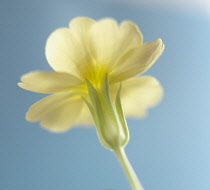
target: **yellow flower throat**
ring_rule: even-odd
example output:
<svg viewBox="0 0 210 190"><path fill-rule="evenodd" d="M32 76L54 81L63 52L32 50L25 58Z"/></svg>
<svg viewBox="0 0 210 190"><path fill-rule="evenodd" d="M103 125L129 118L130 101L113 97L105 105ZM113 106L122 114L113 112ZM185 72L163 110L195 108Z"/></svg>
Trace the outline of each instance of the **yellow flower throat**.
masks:
<svg viewBox="0 0 210 190"><path fill-rule="evenodd" d="M104 81L105 75L110 73L110 69L108 68L107 64L90 64L92 65L87 65L83 68L82 72L85 80L89 80L96 89L101 89L103 81Z"/></svg>

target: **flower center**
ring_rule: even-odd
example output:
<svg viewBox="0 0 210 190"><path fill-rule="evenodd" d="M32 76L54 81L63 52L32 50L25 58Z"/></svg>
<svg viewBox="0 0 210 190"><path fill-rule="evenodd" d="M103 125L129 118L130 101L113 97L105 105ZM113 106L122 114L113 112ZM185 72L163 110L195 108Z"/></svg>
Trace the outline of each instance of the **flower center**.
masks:
<svg viewBox="0 0 210 190"><path fill-rule="evenodd" d="M110 73L110 72L106 64L89 64L91 65L86 65L83 69L83 73L84 79L88 79L96 89L101 89L102 85L105 75Z"/></svg>

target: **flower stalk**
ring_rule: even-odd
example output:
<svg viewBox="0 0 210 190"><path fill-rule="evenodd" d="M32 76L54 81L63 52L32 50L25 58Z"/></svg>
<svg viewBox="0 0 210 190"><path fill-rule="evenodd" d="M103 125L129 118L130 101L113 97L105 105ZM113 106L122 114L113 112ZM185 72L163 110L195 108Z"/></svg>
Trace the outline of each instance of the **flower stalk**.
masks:
<svg viewBox="0 0 210 190"><path fill-rule="evenodd" d="M144 189L139 180L137 176L128 159L125 153L124 148L116 148L114 151L114 152L116 155L124 171L125 175L126 175L131 187L132 187L133 190L144 190Z"/></svg>

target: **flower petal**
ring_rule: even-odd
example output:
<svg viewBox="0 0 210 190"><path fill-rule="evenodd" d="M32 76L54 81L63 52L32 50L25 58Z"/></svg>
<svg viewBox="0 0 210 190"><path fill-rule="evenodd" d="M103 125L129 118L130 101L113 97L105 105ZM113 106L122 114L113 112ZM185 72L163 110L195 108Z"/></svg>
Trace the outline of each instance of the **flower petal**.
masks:
<svg viewBox="0 0 210 190"><path fill-rule="evenodd" d="M86 17L77 17L73 19L72 19L69 24L69 26L72 32L74 38L78 39L76 40L84 44L85 47L87 45L88 37L88 32L87 32L89 29L95 22L94 20Z"/></svg>
<svg viewBox="0 0 210 190"><path fill-rule="evenodd" d="M44 93L52 93L68 91L73 87L76 85L82 84L82 81L73 75L67 73L55 72L49 72L35 71L23 75L21 78L22 83L18 83L19 86L24 89L35 92Z"/></svg>
<svg viewBox="0 0 210 190"><path fill-rule="evenodd" d="M93 20L86 18L75 18L70 24L72 30L68 28L61 28L54 31L49 37L46 44L46 56L48 61L51 66L55 71L66 72L71 73L77 76L81 75L79 70L78 69L78 65L79 65L91 62L92 59L87 49L86 43L87 39L85 35L89 29L89 28L94 22Z"/></svg>
<svg viewBox="0 0 210 190"><path fill-rule="evenodd" d="M112 19L106 18L107 19L103 19L95 23L90 29L89 33L90 37L90 42L89 42L91 53L92 51L93 56L96 60L96 62L102 63L111 61L115 55L115 50L117 49L118 43L117 45L118 31L120 29L118 29L116 21Z"/></svg>
<svg viewBox="0 0 210 190"><path fill-rule="evenodd" d="M107 18L98 21L91 27L89 32L90 38L89 44L91 52L97 63L102 64L107 64L112 67L114 63L118 60L120 56L130 49L134 48L141 45L142 41L142 37L141 33L138 28L135 24L129 21L123 21L119 27L114 19Z"/></svg>
<svg viewBox="0 0 210 190"><path fill-rule="evenodd" d="M83 103L80 97L79 98L74 96L72 96L72 94L68 92L62 92L64 93L59 93L48 96L46 98L42 99L31 106L26 114L26 118L27 120L32 122L36 121L40 121L40 125L42 126L48 130L54 132L63 132L67 130L72 127L72 126L75 122L80 116L80 112L82 108Z"/></svg>
<svg viewBox="0 0 210 190"><path fill-rule="evenodd" d="M133 78L123 82L122 85L121 97L123 110L126 116L138 117L142 117L146 115L146 111L149 107L153 106L159 102L162 96L163 92L162 88L158 81L154 78L149 76L141 76L143 77Z"/></svg>
<svg viewBox="0 0 210 190"><path fill-rule="evenodd" d="M161 39L157 39L157 40L143 44L143 45L128 52L121 57L116 66L115 70L111 73L110 80L112 82L117 82L122 81L135 76L144 72L149 69L152 65L158 58L164 50L164 46Z"/></svg>
<svg viewBox="0 0 210 190"><path fill-rule="evenodd" d="M94 126L94 122L89 110L85 102L83 102L82 108L78 118L77 121L73 124L77 126L80 125L87 127L87 126L91 127L89 126Z"/></svg>
<svg viewBox="0 0 210 190"><path fill-rule="evenodd" d="M119 48L121 49L119 53L121 53L122 54L126 52L122 50L122 48L126 50L126 51L140 46L141 44L142 46L143 38L142 34L137 25L130 21L123 21L120 26L120 31Z"/></svg>

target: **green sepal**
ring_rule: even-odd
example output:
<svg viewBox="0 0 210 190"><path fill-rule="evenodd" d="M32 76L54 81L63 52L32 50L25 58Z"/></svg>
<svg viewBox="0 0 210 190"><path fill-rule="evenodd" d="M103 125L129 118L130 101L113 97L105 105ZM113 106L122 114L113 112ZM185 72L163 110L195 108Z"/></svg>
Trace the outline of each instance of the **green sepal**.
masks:
<svg viewBox="0 0 210 190"><path fill-rule="evenodd" d="M86 80L86 83L90 100L90 102L84 98L83 99L86 103L90 111L95 123L97 131L98 136L102 145L109 149L113 149L125 146L129 139L129 134L127 126L124 115L122 109L120 98L120 92L121 88L119 88L116 98L115 105L113 105L110 95L109 82L107 74L104 79L103 83L101 87L96 89L89 80Z"/></svg>
<svg viewBox="0 0 210 190"><path fill-rule="evenodd" d="M106 73L102 86L102 91L101 95L102 93L103 106L104 106L107 113L112 120L117 124L116 116L115 111L113 107L112 101L110 96L110 92L109 85L108 75Z"/></svg>
<svg viewBox="0 0 210 190"><path fill-rule="evenodd" d="M100 98L97 91L90 81L86 79L86 83L88 91L89 96L94 108L97 108L97 110L95 111L99 112L97 111L101 112L102 110L100 99ZM100 113L99 115L101 115Z"/></svg>
<svg viewBox="0 0 210 190"><path fill-rule="evenodd" d="M129 139L129 131L127 125L127 124L123 111L121 101L121 83L117 93L115 101L115 105L118 116L118 117L123 128L124 133L126 137L123 143L123 147L124 146L128 143Z"/></svg>
<svg viewBox="0 0 210 190"><path fill-rule="evenodd" d="M92 102L92 106L87 100L88 109L89 107L91 114L93 113L93 115L92 115L97 129L97 133L100 140L103 146L105 146L107 148L112 149L112 146L108 143L104 137L104 128L106 123L104 115L104 112L101 104L100 97L97 91L90 81L86 79L86 84L88 89L88 93L91 101Z"/></svg>

